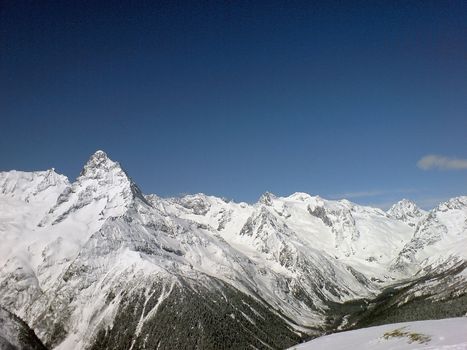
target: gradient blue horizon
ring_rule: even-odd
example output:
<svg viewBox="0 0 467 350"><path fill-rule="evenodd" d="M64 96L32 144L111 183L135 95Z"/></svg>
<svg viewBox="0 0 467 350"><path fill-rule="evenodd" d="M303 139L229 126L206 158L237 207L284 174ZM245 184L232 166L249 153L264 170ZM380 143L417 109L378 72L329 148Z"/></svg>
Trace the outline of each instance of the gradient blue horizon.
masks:
<svg viewBox="0 0 467 350"><path fill-rule="evenodd" d="M96 2L4 1L0 6L0 170L39 170L52 168L74 180L89 155L101 148L113 159L120 162L144 192L167 196L200 192L253 203L265 190L283 196L299 191L331 198L348 197L351 201L385 207L403 197L413 199L426 209L449 197L467 194L467 171L420 170L415 163L427 153L467 159L467 1L373 2L367 1L263 2L100 1Z"/></svg>

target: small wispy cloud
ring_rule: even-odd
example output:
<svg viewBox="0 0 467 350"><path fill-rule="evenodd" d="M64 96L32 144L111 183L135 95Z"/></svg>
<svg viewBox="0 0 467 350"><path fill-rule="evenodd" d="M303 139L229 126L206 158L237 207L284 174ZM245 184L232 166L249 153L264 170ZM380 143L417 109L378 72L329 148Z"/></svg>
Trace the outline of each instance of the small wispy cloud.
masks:
<svg viewBox="0 0 467 350"><path fill-rule="evenodd" d="M345 199L362 198L373 197L391 195L389 194L411 193L417 192L417 190L408 188L409 189L404 189L382 190L375 190L365 191L349 192L332 195L328 196L332 199L334 199L347 198Z"/></svg>
<svg viewBox="0 0 467 350"><path fill-rule="evenodd" d="M440 204L452 198L452 196L437 196L433 197L420 197L415 199L414 202L421 208L428 211L434 208ZM366 205L379 208L383 210L387 210L398 201L396 200L392 201L369 201Z"/></svg>
<svg viewBox="0 0 467 350"><path fill-rule="evenodd" d="M379 208L385 211L386 211L392 207L397 201L383 201L379 202L371 202L365 203L365 205L376 208Z"/></svg>
<svg viewBox="0 0 467 350"><path fill-rule="evenodd" d="M373 191L368 191L348 192L332 196L334 198L361 198L379 196L387 194L389 192L382 190L371 190Z"/></svg>
<svg viewBox="0 0 467 350"><path fill-rule="evenodd" d="M417 165L420 169L425 170L437 169L444 170L462 170L467 169L467 159L449 157L437 155L426 155L420 159L417 163Z"/></svg>

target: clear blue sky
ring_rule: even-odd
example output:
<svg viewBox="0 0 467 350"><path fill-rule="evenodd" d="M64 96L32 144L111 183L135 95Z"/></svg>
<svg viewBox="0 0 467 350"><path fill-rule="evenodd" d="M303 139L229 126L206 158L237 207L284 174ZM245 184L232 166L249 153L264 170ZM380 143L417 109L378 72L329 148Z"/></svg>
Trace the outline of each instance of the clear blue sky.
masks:
<svg viewBox="0 0 467 350"><path fill-rule="evenodd" d="M281 195L302 191L330 198L347 197L355 202L383 206L402 197L413 198L426 208L445 198L467 193L467 29L467 1L462 1L212 1L21 1L0 1L0 170L38 170L52 167L74 180L90 153L100 148L120 162L145 193L156 193L163 196L201 192L252 202L265 190ZM430 154L438 155L441 160L423 168L416 165L419 159Z"/></svg>

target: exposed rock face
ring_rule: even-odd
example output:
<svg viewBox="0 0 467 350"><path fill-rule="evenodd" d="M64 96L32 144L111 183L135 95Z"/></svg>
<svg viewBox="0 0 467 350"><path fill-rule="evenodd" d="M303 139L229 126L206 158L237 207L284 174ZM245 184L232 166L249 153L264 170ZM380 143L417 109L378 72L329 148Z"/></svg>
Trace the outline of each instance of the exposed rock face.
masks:
<svg viewBox="0 0 467 350"><path fill-rule="evenodd" d="M5 350L46 350L46 348L27 324L18 317L0 306L0 349Z"/></svg>
<svg viewBox="0 0 467 350"><path fill-rule="evenodd" d="M310 214L322 220L324 224L331 227L332 226L332 222L330 218L327 216L326 211L323 206L317 206L314 208L310 208L312 207L308 206L308 210Z"/></svg>
<svg viewBox="0 0 467 350"><path fill-rule="evenodd" d="M185 196L181 198L174 200L190 212L196 215L206 215L210 208L210 204L205 195L193 195Z"/></svg>

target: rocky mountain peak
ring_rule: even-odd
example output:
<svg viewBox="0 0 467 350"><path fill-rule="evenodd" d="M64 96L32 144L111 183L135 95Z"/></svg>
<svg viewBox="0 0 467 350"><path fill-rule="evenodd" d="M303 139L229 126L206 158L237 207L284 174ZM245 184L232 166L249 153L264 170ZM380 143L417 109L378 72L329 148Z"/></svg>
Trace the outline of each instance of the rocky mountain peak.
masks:
<svg viewBox="0 0 467 350"><path fill-rule="evenodd" d="M264 192L259 199L259 203L269 206L273 205L272 204L273 199L277 198L276 197L275 195L269 192Z"/></svg>
<svg viewBox="0 0 467 350"><path fill-rule="evenodd" d="M388 211L389 214L394 216L399 217L404 214L411 214L415 215L420 216L421 211L420 209L414 201L406 199L402 199L393 205Z"/></svg>
<svg viewBox="0 0 467 350"><path fill-rule="evenodd" d="M80 174L80 177L89 177L93 178L98 177L104 173L112 170L117 168L121 170L119 163L111 160L104 151L99 150L92 154L91 156L84 166Z"/></svg>
<svg viewBox="0 0 467 350"><path fill-rule="evenodd" d="M391 216L397 219L407 223L411 226L415 226L426 213L426 212L418 207L415 202L407 199L402 199L391 207L387 212Z"/></svg>
<svg viewBox="0 0 467 350"><path fill-rule="evenodd" d="M98 190L106 192L111 188L116 189L120 189L120 192L128 193L124 196L132 195L140 198L145 201L141 191L118 162L111 160L105 152L101 150L97 150L94 154L92 154L87 162L84 166L74 186L84 187L88 187L90 186Z"/></svg>
<svg viewBox="0 0 467 350"><path fill-rule="evenodd" d="M89 159L83 168L77 180L78 183L88 182L89 180L93 181L97 180L97 184L100 186L126 188L130 189L133 194L143 199L141 192L137 185L133 181L119 163L111 160L105 152L101 150L97 150Z"/></svg>
<svg viewBox="0 0 467 350"><path fill-rule="evenodd" d="M456 209L463 209L467 207L467 196L461 196L457 197L454 197L443 203L440 203L436 209L436 210L444 212L449 210Z"/></svg>
<svg viewBox="0 0 467 350"><path fill-rule="evenodd" d="M136 198L147 204L148 203L138 187L121 167L119 163L111 160L104 151L98 150L92 155L84 166L76 181L64 189L58 197L55 206L51 209L38 226L43 226L50 222L56 224L63 221L72 213L76 216L84 207L88 208L93 207L100 208L95 210L103 222L105 218L112 216L120 216L126 211Z"/></svg>

